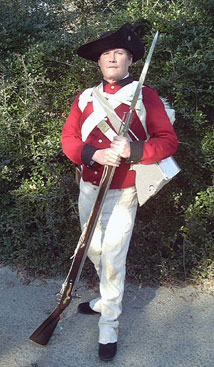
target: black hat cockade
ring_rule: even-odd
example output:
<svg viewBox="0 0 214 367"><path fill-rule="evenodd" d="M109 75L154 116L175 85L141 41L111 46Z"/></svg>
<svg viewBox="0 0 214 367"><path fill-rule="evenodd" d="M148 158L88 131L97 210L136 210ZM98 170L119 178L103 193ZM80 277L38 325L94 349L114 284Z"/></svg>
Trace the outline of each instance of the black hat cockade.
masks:
<svg viewBox="0 0 214 367"><path fill-rule="evenodd" d="M144 46L142 42L135 32L136 29L139 33L140 28L139 21L132 26L131 24L127 23L117 30L113 31L109 31L103 34L100 38L96 40L83 45L77 49L77 54L80 56L88 60L97 62L101 54L106 51L110 49L119 48L127 49L131 53L133 57L133 62L135 62L142 58L144 54Z"/></svg>

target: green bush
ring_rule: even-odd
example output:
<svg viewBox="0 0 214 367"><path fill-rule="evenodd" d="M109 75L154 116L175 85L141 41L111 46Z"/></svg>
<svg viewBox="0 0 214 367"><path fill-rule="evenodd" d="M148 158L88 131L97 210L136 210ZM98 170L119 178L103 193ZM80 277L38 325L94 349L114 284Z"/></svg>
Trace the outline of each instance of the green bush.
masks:
<svg viewBox="0 0 214 367"><path fill-rule="evenodd" d="M138 1L135 1L136 9L130 1L130 7L133 17L142 15L151 20L156 30L160 30L160 35L148 76L148 83L156 88L162 96L167 96L170 102L176 111L176 121L175 126L179 139L179 146L176 158L182 170L175 180L162 190L155 198L150 200L138 214L138 219L130 253L129 261L132 273L144 280L153 279L153 275L161 281L168 277L178 279L194 279L205 273L207 277L213 275L214 258L213 253L213 244L208 229L208 222L204 222L195 210L195 199L203 193L203 198L207 203L207 209L210 213L213 205L213 195L209 195L213 188L213 158L214 154L213 143L214 139L213 126L213 86L212 82L213 68L213 28L212 17L214 8L210 1L202 2L180 1L175 3L150 2L149 6L141 9ZM198 227L204 239L202 243L194 237L192 225L189 224L194 222L198 223ZM192 244L191 250L186 248L186 244ZM204 252L204 243L209 247ZM191 219L188 213L192 210ZM183 230L188 227L189 231Z"/></svg>
<svg viewBox="0 0 214 367"><path fill-rule="evenodd" d="M196 279L205 278L212 279L214 274L214 248L213 244L214 240L214 229L213 225L214 221L214 188L210 187L205 191L199 192L195 198L195 202L186 209L185 223L182 229L185 247L186 247L187 261L186 267L193 267L193 275Z"/></svg>
<svg viewBox="0 0 214 367"><path fill-rule="evenodd" d="M148 74L146 83L156 88L162 97L167 97L176 111L175 128L179 138L179 148L175 157L182 170L177 177L143 207L138 210L136 223L128 257L128 274L142 281L163 281L168 278L179 279L193 279L210 278L213 274L213 194L214 118L213 85L213 2L208 0L202 2L198 0L158 1L143 2L139 0L125 1L79 1L73 2L58 0L42 2L38 0L2 1L0 5L1 33L0 45L1 49L0 64L1 87L0 100L0 196L1 203L0 226L1 231L0 254L2 261L18 265L34 272L57 273L66 270L80 234L77 207L78 190L74 183L74 165L63 155L60 142L61 130L73 100L78 91L99 81L101 76L96 64L84 61L76 55L76 49L79 45L92 39L108 29L116 28L127 22L133 22L142 17L147 20L143 39L147 51L157 29L160 33ZM132 66L133 77L138 78L142 68L142 60ZM147 25L150 21L152 29Z"/></svg>

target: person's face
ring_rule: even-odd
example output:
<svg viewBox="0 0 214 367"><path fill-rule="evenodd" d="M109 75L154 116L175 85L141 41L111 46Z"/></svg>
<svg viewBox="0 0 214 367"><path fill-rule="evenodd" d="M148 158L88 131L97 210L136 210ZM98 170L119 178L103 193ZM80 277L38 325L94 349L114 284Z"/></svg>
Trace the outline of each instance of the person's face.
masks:
<svg viewBox="0 0 214 367"><path fill-rule="evenodd" d="M132 57L125 49L119 48L116 49L111 49L106 51L102 53L98 61L98 64L105 80L111 83L118 81L124 78L128 73L129 68L132 63Z"/></svg>

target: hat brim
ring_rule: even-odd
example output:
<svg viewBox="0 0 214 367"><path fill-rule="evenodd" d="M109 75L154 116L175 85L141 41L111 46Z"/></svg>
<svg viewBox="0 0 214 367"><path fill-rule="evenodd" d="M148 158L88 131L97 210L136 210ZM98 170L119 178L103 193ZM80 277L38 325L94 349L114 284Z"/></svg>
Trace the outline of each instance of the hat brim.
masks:
<svg viewBox="0 0 214 367"><path fill-rule="evenodd" d="M88 60L97 62L101 54L105 51L109 49L121 48L126 49L132 54L134 63L143 57L145 51L143 43L141 41L131 29L126 24L118 30L104 36L94 41L88 43L78 48L77 53L80 56Z"/></svg>

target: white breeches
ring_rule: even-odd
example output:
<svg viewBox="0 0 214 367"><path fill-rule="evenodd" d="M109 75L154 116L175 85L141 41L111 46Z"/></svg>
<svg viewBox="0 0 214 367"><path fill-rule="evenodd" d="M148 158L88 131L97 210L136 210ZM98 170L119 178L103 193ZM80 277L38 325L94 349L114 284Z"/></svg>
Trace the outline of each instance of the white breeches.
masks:
<svg viewBox="0 0 214 367"><path fill-rule="evenodd" d="M94 310L101 313L99 324L99 342L103 344L112 343L117 341L117 330L119 325L118 318L122 310L122 299L124 290L125 268L126 258L133 229L138 202L135 187L116 190L109 190L105 199L103 207L88 252L88 256L94 264L100 280L100 297L91 301L89 306ZM80 184L79 207L80 220L82 229L83 229L88 220L92 208L97 196L98 188L90 183L81 180Z"/></svg>

